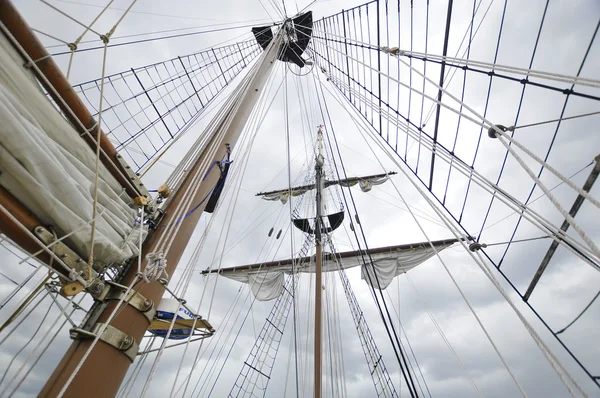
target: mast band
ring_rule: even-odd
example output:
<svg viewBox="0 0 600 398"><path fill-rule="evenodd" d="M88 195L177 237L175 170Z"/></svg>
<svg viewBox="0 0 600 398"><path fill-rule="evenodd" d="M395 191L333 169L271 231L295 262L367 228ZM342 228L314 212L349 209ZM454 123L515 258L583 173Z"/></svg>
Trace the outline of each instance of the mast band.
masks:
<svg viewBox="0 0 600 398"><path fill-rule="evenodd" d="M126 296L125 293L129 287L113 282L107 281L104 289L95 299L100 302L106 302L112 300L120 300L124 297L123 302L134 308L143 314L147 319L149 323L152 323L156 314L156 309L153 301L144 297L144 296L139 293L131 289Z"/></svg>
<svg viewBox="0 0 600 398"><path fill-rule="evenodd" d="M105 327L104 332L100 335L99 340L117 349L127 356L132 363L135 359L139 350L139 346L133 337L126 334L120 330L110 325L103 323L96 323L90 332L79 328L71 328L70 335L72 339L95 339L102 328Z"/></svg>

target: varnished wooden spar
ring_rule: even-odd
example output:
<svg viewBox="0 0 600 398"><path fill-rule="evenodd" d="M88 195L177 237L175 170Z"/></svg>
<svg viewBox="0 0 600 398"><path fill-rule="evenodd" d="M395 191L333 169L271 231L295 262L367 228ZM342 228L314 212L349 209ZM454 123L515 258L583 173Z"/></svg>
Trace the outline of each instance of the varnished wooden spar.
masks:
<svg viewBox="0 0 600 398"><path fill-rule="evenodd" d="M42 247L42 242L28 234L10 219L4 212L0 211L0 232L9 238L23 250L31 254L39 251ZM6 209L11 215L17 219L19 223L29 231L33 231L38 226L43 225L40 220L16 199L13 195L0 185L0 205ZM45 252L41 252L36 258L44 263L49 264L50 255Z"/></svg>
<svg viewBox="0 0 600 398"><path fill-rule="evenodd" d="M229 151L233 149L250 114L262 93L266 80L272 70L277 53L277 46L269 50L263 63L259 64L257 72L249 82L249 86L244 95L238 98L239 108L230 108L219 113L216 126L228 125L224 134L218 133L213 136L188 172L182 183L165 204L166 215L152 235L144 244L142 252L147 253L155 252L162 235L169 229L161 227L181 222L170 248L166 254L167 265L166 271L169 275L173 274L197 224L207 202L203 200L212 190L221 176L219 168L214 168L203 178L197 191L191 200L192 204L201 203L196 209L182 220L178 220L178 216L174 211L182 201L190 199L186 194L187 189L198 182L194 182L194 176L203 174L209 165L226 157ZM128 357L115 348L100 341L91 352L65 392L64 397L112 397L116 395L131 363ZM92 340L75 340L40 393L39 397L54 397L59 394L90 347ZM143 313L128 305L123 305L109 324L139 342L149 326L149 321ZM136 285L136 291L147 299L152 300L157 307L165 291L165 287L157 281ZM119 301L112 299L99 316L97 322L106 323ZM120 283L127 286L131 285L137 274L137 267L131 267ZM217 149L215 156L208 156L212 147ZM146 258L142 262L142 269L146 268Z"/></svg>
<svg viewBox="0 0 600 398"><path fill-rule="evenodd" d="M317 134L318 142L318 152L316 157L315 176L316 196L315 194L316 206L315 233L316 252L315 267L315 309L314 342L314 398L321 398L322 388L322 289L322 266L323 262L322 249L322 226L323 204L322 198L324 186L323 171L324 160L323 153L323 140L321 127L320 126Z"/></svg>
<svg viewBox="0 0 600 398"><path fill-rule="evenodd" d="M0 20L29 57L35 61L45 79L38 75L38 80L60 108L62 112L93 150L96 151L97 122L81 100L50 55L39 41L34 33L13 5L9 0L0 0ZM100 140L100 146L106 155L101 153L101 160L103 164L113 176L126 190L130 197L138 197L140 193L127 178L127 172L123 170L117 158L117 151L105 134L101 131ZM49 82L50 86L46 83L45 78ZM86 128L83 130L80 123Z"/></svg>
<svg viewBox="0 0 600 398"><path fill-rule="evenodd" d="M202 274L216 273L223 274L227 274L239 272L245 272L253 270L265 270L281 266L290 265L294 262L300 264L309 262L313 257L302 257L295 259L288 259L259 263L231 267L219 270L203 270ZM422 243L398 245L370 249L368 250L361 250L336 253L336 257L341 259L361 256L365 256L391 252L409 250L428 246L429 242L422 242ZM459 240L453 239L447 240L439 240L431 242L435 246L443 246L456 243ZM324 253L324 260L327 260L331 255L331 253Z"/></svg>

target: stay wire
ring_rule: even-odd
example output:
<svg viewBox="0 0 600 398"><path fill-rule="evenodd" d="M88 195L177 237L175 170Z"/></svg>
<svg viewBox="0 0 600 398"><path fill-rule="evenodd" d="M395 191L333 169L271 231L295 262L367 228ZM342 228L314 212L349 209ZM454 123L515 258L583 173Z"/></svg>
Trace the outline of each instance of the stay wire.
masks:
<svg viewBox="0 0 600 398"><path fill-rule="evenodd" d="M589 377L593 379L596 384L598 384L596 380L589 372L585 367L561 340L555 335L560 344L564 347L571 356L586 373ZM529 303L527 304L545 326L553 333L554 333L550 327L541 317ZM518 294L519 290L513 285L504 273L500 269L499 271L500 273L505 279L513 288ZM468 233L460 222L454 215L450 214L453 219L457 222L467 235ZM498 269L498 267L494 261L483 251L484 254L493 265ZM436 196L436 198L439 203L439 200ZM418 176L415 177L420 180Z"/></svg>
<svg viewBox="0 0 600 398"><path fill-rule="evenodd" d="M244 29L250 27L252 27L256 24L249 24L240 26L221 28L194 32L178 34L146 39L132 41L120 43L111 44L106 47L117 47L129 45L170 39L177 38L192 36L205 33L211 33L239 29ZM97 46L88 48L75 50L75 53L85 52L89 51L93 51L104 48L104 46ZM71 54L71 51L70 51L56 53L50 55L53 57Z"/></svg>
<svg viewBox="0 0 600 398"><path fill-rule="evenodd" d="M549 4L549 0L547 0L538 30L536 39L529 64L529 70L532 67L535 57L547 11ZM476 240L480 240L493 204L494 202L494 196L490 200L490 201L478 235ZM520 97L514 124L515 126L518 121L523 104L527 85L523 85ZM497 186L500 182L509 156L509 152L508 148L505 152L502 164L496 181ZM500 45L500 38L502 30L502 26L501 24L497 47L497 52ZM483 125L480 131L480 139L483 132ZM521 218L520 217L515 230L518 228ZM474 165L477 154L477 151L472 164ZM490 76L490 88L493 76ZM510 133L512 138L514 135L514 131ZM488 92L488 97L489 99L490 92ZM504 13L503 15L503 22L504 20ZM498 263L501 264L502 260ZM505 9L506 7L506 1L505 3ZM531 194L530 194L528 199L530 198Z"/></svg>
<svg viewBox="0 0 600 398"><path fill-rule="evenodd" d="M534 179L534 183L528 196L524 204L528 204L537 186L541 188L549 199L554 203L552 196L539 180L543 172L547 169L556 175L556 174L549 165L542 163L537 174L537 182L534 175L529 174ZM568 213L561 211L560 207L556 206L558 210L562 212L565 217L572 228L579 232L583 239L594 250L595 254L599 254L600 252L595 246L593 242L587 236L584 231L580 231L574 221ZM600 28L600 19L599 19L577 72L577 77L581 74L598 32ZM547 162L562 124L560 120L557 125L543 160ZM570 97L567 93L561 113L560 118L564 116ZM520 225L522 218L520 215L512 234L511 239L515 236ZM509 244L499 262L501 264L509 250L511 244ZM584 193L578 192L590 201L594 202L593 198L587 196L587 192ZM511 152L511 146L509 145L506 153ZM575 84L572 84L570 90L574 90ZM565 181L571 187L570 180ZM514 135L514 130L511 135L511 139ZM506 145L502 139L499 141ZM514 124L517 125L516 119ZM514 142L511 140L510 145Z"/></svg>
<svg viewBox="0 0 600 398"><path fill-rule="evenodd" d="M542 352L569 392L573 395L572 391L564 376L566 376L569 380L581 393L585 395L579 386L545 344L529 323L523 316L514 304L497 280L492 274L488 267L479 253L473 254L467 247L464 239L460 239L460 235L459 228L452 224L450 217L446 215L440 210L433 206L433 202L413 180L409 178L409 180L428 202L452 232L466 251L481 269L494 285L512 308L523 324L538 347ZM496 348L496 351L510 374L512 373ZM384 150L384 146L375 138L371 137L372 140ZM523 394L525 394L522 388L513 375L515 382ZM445 268L444 262L436 249L436 254ZM415 218L415 221L421 230L425 233L419 222ZM409 176L407 172L401 167L401 169L408 179ZM397 192L401 195L398 189L392 182ZM401 166L396 159L394 162L399 166ZM392 159L392 154L385 152ZM494 347L496 347L489 337L488 338ZM455 284L460 292L461 290L455 282ZM483 331L487 334L486 330L482 327ZM466 303L470 306L467 300L465 298ZM474 312L476 319L478 318ZM560 367L560 372L557 367ZM452 278L448 270L446 269Z"/></svg>

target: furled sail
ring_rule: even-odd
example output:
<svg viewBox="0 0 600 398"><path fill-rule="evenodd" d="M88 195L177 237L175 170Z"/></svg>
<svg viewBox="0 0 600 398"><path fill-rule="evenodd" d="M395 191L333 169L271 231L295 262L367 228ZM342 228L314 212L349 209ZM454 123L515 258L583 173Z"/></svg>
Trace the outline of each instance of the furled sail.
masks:
<svg viewBox="0 0 600 398"><path fill-rule="evenodd" d="M351 187L358 184L362 192L369 192L373 186L382 184L388 180L390 175L397 174L394 172L390 172L386 174L373 175L362 177L354 177L337 180L324 180L324 187L326 188L335 185L339 185L345 187ZM280 190L267 192L257 194L256 196L262 196L263 199L273 201L280 200L284 205L288 201L290 194L290 189L284 189ZM291 196L295 197L303 194L315 188L315 183L296 187L291 189Z"/></svg>
<svg viewBox="0 0 600 398"><path fill-rule="evenodd" d="M5 188L45 224L53 226L60 237L74 231L68 239L79 255L85 258L89 256L93 197L96 165L95 154L69 123L60 114L40 89L32 74L24 68L20 55L13 49L4 36L0 36L0 134L0 185ZM131 200L108 170L100 162L99 173L98 212L94 244L94 262L100 267L112 263L118 263L136 255L140 237L140 228L135 221L137 212L132 206Z"/></svg>
<svg viewBox="0 0 600 398"><path fill-rule="evenodd" d="M435 255L436 251L440 251L458 241L453 239L432 242L434 250L428 242L371 249L366 253L362 251L341 252L336 255L325 253L322 268L323 272L329 272L361 266L362 278L368 285L382 290L388 287L395 277L415 267ZM249 284L253 293L258 300L265 301L277 298L282 292L285 279L283 274L291 274L295 265L300 273L315 273L314 257L303 257L294 260L289 259L230 268L219 270L218 273L230 279ZM204 270L202 274L215 273L218 271Z"/></svg>

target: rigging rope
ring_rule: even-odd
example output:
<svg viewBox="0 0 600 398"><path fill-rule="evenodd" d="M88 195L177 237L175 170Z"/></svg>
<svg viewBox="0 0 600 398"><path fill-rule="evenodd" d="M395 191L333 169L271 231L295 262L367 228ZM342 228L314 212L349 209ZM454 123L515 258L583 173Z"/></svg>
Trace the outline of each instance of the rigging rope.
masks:
<svg viewBox="0 0 600 398"><path fill-rule="evenodd" d="M467 306L482 330L507 371L520 391L523 397L527 397L527 395L511 370L503 356L494 342L474 309L443 260L440 256L438 250L433 245L427 234L415 216L413 215L414 220L436 254L444 269L450 278ZM407 207L407 203L393 181L391 182L397 193ZM393 159L398 167L402 170L406 177L409 178L408 174L404 170L400 163L396 161L390 156L390 159ZM419 191L427 201L426 194L417 187ZM371 146L365 138L365 142L370 149L374 152ZM459 235L456 235L457 239L465 239ZM432 203L432 208L435 208ZM361 129L358 130L362 133ZM383 165L380 166L384 169Z"/></svg>
<svg viewBox="0 0 600 398"><path fill-rule="evenodd" d="M92 281L92 270L94 259L94 249L97 215L99 183L100 159L100 153L102 133L101 125L102 123L102 109L104 98L103 91L104 93L104 79L106 68L107 49L108 39L106 39L104 46L104 50L102 66L102 73L100 93L100 99L97 127L95 162L95 169L93 193L92 220L91 231L89 257L88 258L88 273L89 281Z"/></svg>
<svg viewBox="0 0 600 398"><path fill-rule="evenodd" d="M382 301L386 313L385 315L375 291L374 284L370 282L372 295L373 296L385 328L393 348L402 373L412 398L418 395L416 389L411 373L408 369L408 363L406 359L393 324L386 320L386 315L389 320L392 320L382 295ZM334 138L334 142L338 142L334 132L329 112L322 89L323 85L321 83L321 96L317 95L321 109L322 116L325 121L325 115L323 111L323 105L327 114L327 119L332 129L332 133ZM351 189L347 189L355 212L357 213ZM334 163L338 179L342 179L336 163ZM363 239L366 242L362 225L358 223ZM359 236L355 230L354 234L360 250ZM347 177L344 165L342 161L341 166L345 179ZM333 158L335 158L333 151L333 147L330 142L329 147ZM346 208L349 208L345 194L343 194L344 200L346 204ZM368 263L372 264L372 260L366 251L368 259ZM313 81L315 85L315 90L317 90L316 79L313 75ZM340 147L336 145L338 155L341 159L339 148ZM370 280L371 274L372 273L366 273ZM323 97L323 103L321 106L321 97ZM375 277L377 281L377 274L374 273ZM363 255L363 261L367 261ZM329 135L327 135L328 141L330 140Z"/></svg>
<svg viewBox="0 0 600 398"><path fill-rule="evenodd" d="M563 376L563 373L575 387L584 395L583 391L566 370L541 339L537 333L519 311L495 278L481 257L479 253L475 253L479 256L478 260L471 251L467 250L468 253L474 260L511 306L525 327L563 383L573 396L573 392ZM460 239L460 233L451 223L447 216L437 209L431 200L411 178L398 161L394 159L376 139L372 137L374 141L389 157L399 167L415 188L419 191L442 220L456 237ZM497 350L488 335L491 344L493 345L508 371L511 375L524 396L526 396L522 388L516 379L515 379L501 355ZM454 280L438 253L436 254L452 279ZM423 233L425 233L415 216L415 221ZM464 240L458 240L466 250L466 244ZM401 198L402 196L395 184L391 181ZM470 308L470 305L463 294L463 297ZM480 322L480 324L487 336L487 332ZM455 281L456 288L462 293ZM370 146L365 137L365 142ZM475 316L477 315L472 311ZM559 367L562 372L559 371Z"/></svg>
<svg viewBox="0 0 600 398"><path fill-rule="evenodd" d="M553 238L561 243L569 250L586 262L593 266L598 267L597 265L581 253L590 253L586 247L581 245L570 236L560 233L558 228L554 227L552 223L525 205L519 202L498 186L484 177L475 169L468 166L457 158L458 162L451 162L456 156L444 149L439 143L435 145L431 142L425 140L421 143L433 153L457 169L462 174L509 207L518 212L524 212L524 217L530 221L544 232L551 231L556 234L560 234L561 239ZM413 138L419 139L418 133L408 128L406 134L412 134ZM337 85L345 86L341 83L328 75L328 78ZM385 116L389 116L389 112L384 112Z"/></svg>
<svg viewBox="0 0 600 398"><path fill-rule="evenodd" d="M243 29L252 27L256 24L248 24L246 25L206 30L202 31L171 35L153 38L137 40L127 42L119 43L108 45L108 47L117 47L129 45L156 41L177 38L192 36L205 33L211 33L239 29ZM95 47L86 48L75 50L76 53L99 50L105 48L102 46L97 46ZM53 57L70 54L70 51L56 53L50 55Z"/></svg>

